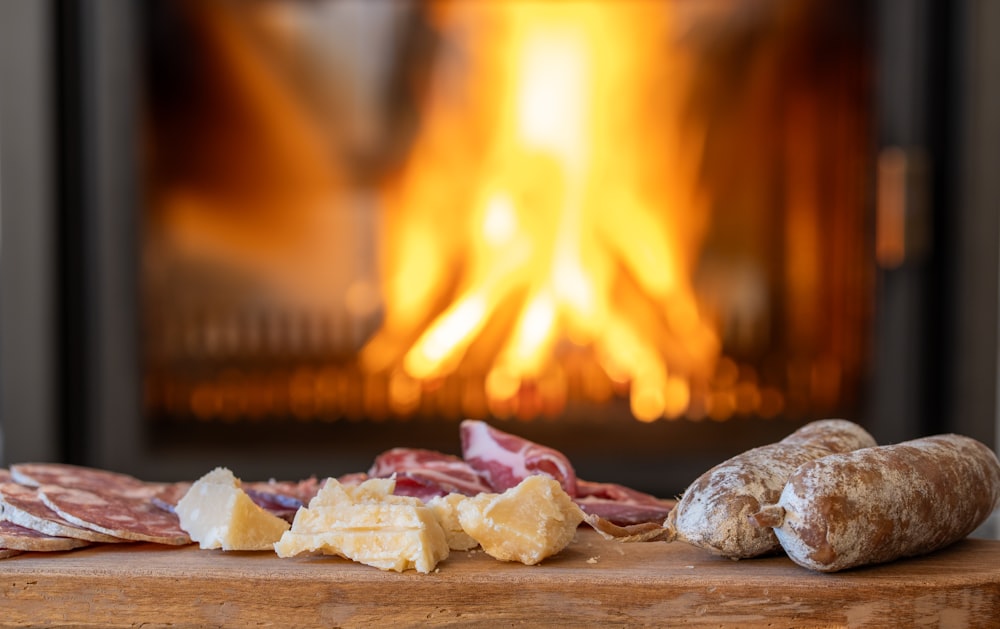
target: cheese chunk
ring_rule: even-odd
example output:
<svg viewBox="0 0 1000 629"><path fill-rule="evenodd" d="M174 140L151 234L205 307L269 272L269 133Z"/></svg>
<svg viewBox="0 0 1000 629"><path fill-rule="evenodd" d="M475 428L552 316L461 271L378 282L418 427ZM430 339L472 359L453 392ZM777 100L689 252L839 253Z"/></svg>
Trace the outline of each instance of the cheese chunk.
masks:
<svg viewBox="0 0 1000 629"><path fill-rule="evenodd" d="M182 529L203 549L244 550L271 550L274 544L289 527L287 522L257 506L240 487L240 482L227 468L216 468L194 483L175 508Z"/></svg>
<svg viewBox="0 0 1000 629"><path fill-rule="evenodd" d="M445 532L449 548L453 550L471 550L480 544L466 533L462 527L458 515L458 505L468 497L457 493L452 493L442 497L438 496L430 499L426 504L434 513Z"/></svg>
<svg viewBox="0 0 1000 629"><path fill-rule="evenodd" d="M307 507L298 511L291 527L273 547L280 557L319 553L336 555L385 570L403 571L413 569L426 574L450 554L447 538L433 511L416 498L391 495L396 482L391 479L372 479L352 488L342 485L335 479L329 479Z"/></svg>
<svg viewBox="0 0 1000 629"><path fill-rule="evenodd" d="M459 521L465 532L478 542L486 553L500 560L521 562L527 565L533 565L559 552L571 542L579 525L583 520L584 514L555 480L547 476L535 475L528 477L516 486L501 494L484 493L461 501L457 505Z"/></svg>

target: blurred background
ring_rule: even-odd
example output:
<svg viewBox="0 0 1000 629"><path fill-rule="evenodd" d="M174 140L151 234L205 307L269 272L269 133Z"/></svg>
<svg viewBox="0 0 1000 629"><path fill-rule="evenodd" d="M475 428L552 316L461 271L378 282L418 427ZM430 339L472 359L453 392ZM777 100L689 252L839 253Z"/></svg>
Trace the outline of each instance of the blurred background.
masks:
<svg viewBox="0 0 1000 629"><path fill-rule="evenodd" d="M1000 3L987 1L651 0L628 2L364 2L360 0L95 0L91 2L6 0L0 10L0 464L48 460L99 466L154 479L192 478L219 464L246 478L296 478L364 471L379 452L400 445L459 453L458 421L471 416L564 451L584 478L619 482L666 497L726 456L778 439L808 420L833 416L857 420L885 444L937 432L961 432L998 448L998 308L1000 217Z"/></svg>

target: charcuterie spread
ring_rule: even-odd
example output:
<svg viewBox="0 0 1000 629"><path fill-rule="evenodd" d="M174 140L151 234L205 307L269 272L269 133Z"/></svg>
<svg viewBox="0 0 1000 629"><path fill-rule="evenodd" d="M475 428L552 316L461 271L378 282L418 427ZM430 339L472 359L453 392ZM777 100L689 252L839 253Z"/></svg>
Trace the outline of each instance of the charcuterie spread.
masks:
<svg viewBox="0 0 1000 629"><path fill-rule="evenodd" d="M817 572L831 572L928 553L965 538L1000 505L1000 464L992 450L970 438L944 434L882 447L862 427L850 421L833 419L808 423L779 442L751 449L705 471L676 501L653 496L622 485L581 479L565 454L473 419L460 424L461 456L400 446L376 456L369 470L327 478L282 481L244 482L231 470L219 466L193 482L153 483L116 472L56 463L19 463L0 471L0 559L31 551L66 550L101 543L142 542L179 546L195 543L205 550L273 552L277 557L335 555L384 570L435 573L451 552L478 549L497 560L534 565L564 550L582 524L617 542L686 543L712 554L739 560L784 553L801 566Z"/></svg>

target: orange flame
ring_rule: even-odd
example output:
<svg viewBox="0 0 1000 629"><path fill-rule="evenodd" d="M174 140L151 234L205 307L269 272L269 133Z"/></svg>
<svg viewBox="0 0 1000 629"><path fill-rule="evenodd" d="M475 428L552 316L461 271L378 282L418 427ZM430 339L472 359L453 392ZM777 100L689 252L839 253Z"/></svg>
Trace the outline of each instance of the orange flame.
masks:
<svg viewBox="0 0 1000 629"><path fill-rule="evenodd" d="M704 227L707 199L696 183L704 132L683 114L683 101L692 69L681 51L671 49L672 17L664 3L556 2L468 3L436 5L434 16L446 38L423 111L423 124L405 168L385 191L387 213L383 257L385 312L383 328L362 352L366 367L425 382L460 373L481 373L488 401L512 400L526 383L563 382L567 356L587 356L615 383L629 386L632 415L645 421L677 416L687 409L690 378L712 371L720 350L718 334L699 308L690 282Z"/></svg>

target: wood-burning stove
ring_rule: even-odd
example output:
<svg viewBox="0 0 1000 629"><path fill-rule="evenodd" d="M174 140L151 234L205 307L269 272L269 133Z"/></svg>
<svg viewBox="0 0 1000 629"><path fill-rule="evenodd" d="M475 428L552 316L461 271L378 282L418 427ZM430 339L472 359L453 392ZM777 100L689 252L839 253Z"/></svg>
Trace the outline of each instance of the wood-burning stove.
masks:
<svg viewBox="0 0 1000 629"><path fill-rule="evenodd" d="M595 235L624 242L608 309L660 323L648 340L659 351L608 357L633 339L606 319L591 336L567 333L547 346L557 366L518 374L511 385L496 362L536 284L516 285L448 370L405 367L427 331L460 306L483 254L454 257L468 246L465 218L511 162L530 162L529 170L494 185L509 194L482 203L495 211L507 197L532 206L529 214L492 213L525 223L572 178L551 156L570 109L543 121L533 152L496 158L503 113L469 113L478 98L467 84L504 84L507 66L467 44L483 36L475 9L434 4L159 2L137 7L107 3L53 3L57 159L56 364L57 435L48 456L127 471L149 478L189 477L224 463L244 477L324 475L364 470L376 453L399 444L457 452L457 421L472 415L565 451L587 478L616 481L663 495L679 492L698 472L731 453L779 438L807 419L837 415L860 421L885 441L953 428L992 441L994 415L954 413L987 396L995 377L995 304L966 297L966 243L988 253L996 242L995 216L971 211L957 218L942 210L964 190L958 171L942 166L976 145L950 139L969 84L949 72L961 53L945 24L973 28L965 11L906 4L762 2L711 10L678 3L642 2L631 45L653 59L633 104L616 86L603 113L623 118L654 113L637 136L620 124L606 132L615 159L592 160L605 188L683 198L691 205L628 214L627 200L581 202L580 217L612 214L614 224L652 215L632 236ZM677 262L689 291L650 296L656 283L629 269L657 230L696 241L675 260L650 245L652 263ZM409 267L438 254L426 304L391 302L386 271ZM689 131L698 137L650 164L629 162L636 147L661 147ZM487 119L486 127L460 127L457 149L426 132L456 119ZM392 330L393 349L369 360L387 325L411 308L424 319ZM638 362L659 359L663 369L648 398L640 398ZM975 327L982 346L952 346L949 340L966 338L963 312L993 312ZM971 359L988 385L961 396L957 379ZM425 109L441 90L458 90L464 98L438 115ZM505 42L525 18L487 11ZM420 228L441 237L406 257L407 235ZM689 362L698 333L716 342L705 363ZM996 295L995 248L976 286ZM556 78L574 74L572 56L556 46ZM441 167L427 179L414 176L414 156ZM682 315L690 297L699 325L682 327ZM614 179L618 162L630 163L634 180ZM434 211L420 219L399 219L407 207ZM602 38L617 16L597 13ZM557 29L538 41L575 41ZM21 459L25 450L11 442L4 458Z"/></svg>

